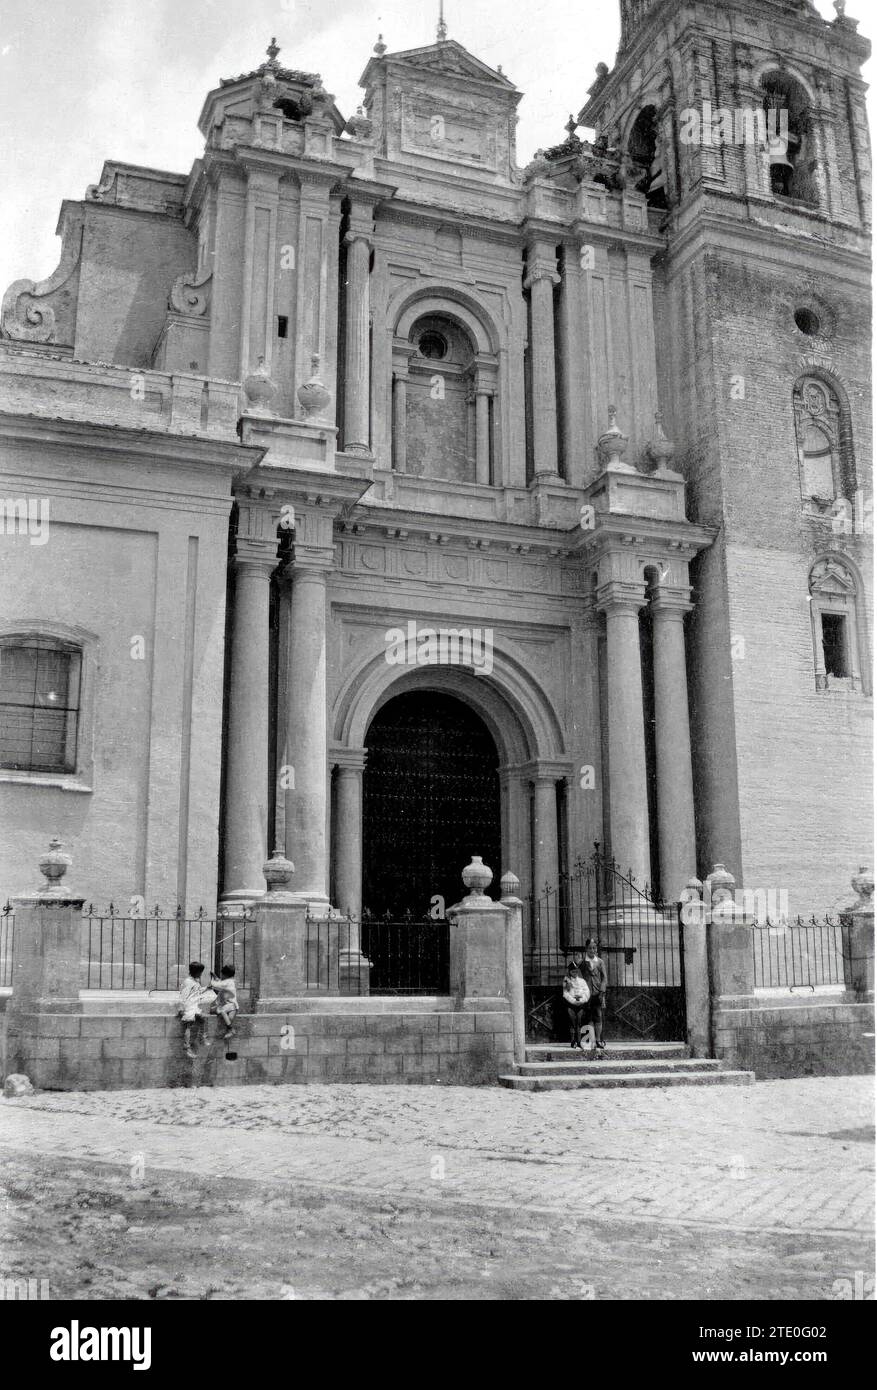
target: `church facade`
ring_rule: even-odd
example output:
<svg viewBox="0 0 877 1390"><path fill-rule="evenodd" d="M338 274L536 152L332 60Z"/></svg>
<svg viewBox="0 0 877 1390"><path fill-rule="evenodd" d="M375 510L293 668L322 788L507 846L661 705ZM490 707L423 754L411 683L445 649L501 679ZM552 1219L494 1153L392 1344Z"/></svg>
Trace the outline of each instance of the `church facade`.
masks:
<svg viewBox="0 0 877 1390"><path fill-rule="evenodd" d="M362 73L363 106L345 117L317 75L284 66L273 42L262 65L211 90L199 116L205 151L187 175L109 161L82 201L62 205L60 266L46 282L18 281L5 292L0 330L0 427L3 431L0 644L0 889L15 894L51 832L73 853L72 885L92 901L234 908L264 891L263 862L277 844L295 864L293 888L319 910L425 915L460 896L459 872L473 854L520 877L526 894L558 882L595 843L669 900L720 860L742 885L806 913L835 909L870 845L870 679L869 152L860 67L869 49L842 8L830 24L805 0L732 0L724 4L622 0L622 43L559 144L518 167L515 134L520 91L441 31L434 45L394 53L380 40Z"/></svg>

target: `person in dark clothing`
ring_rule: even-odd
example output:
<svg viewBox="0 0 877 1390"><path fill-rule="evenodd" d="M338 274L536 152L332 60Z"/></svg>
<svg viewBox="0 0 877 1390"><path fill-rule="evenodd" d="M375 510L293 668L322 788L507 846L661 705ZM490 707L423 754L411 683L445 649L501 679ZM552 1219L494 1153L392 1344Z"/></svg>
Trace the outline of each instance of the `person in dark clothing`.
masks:
<svg viewBox="0 0 877 1390"><path fill-rule="evenodd" d="M605 1044L603 1040L603 1030L606 992L608 983L607 971L602 959L597 953L597 941L592 937L585 942L585 953L580 963L580 972L589 989L590 997L588 1003L588 1019L594 1028L595 1046L598 1058L605 1052Z"/></svg>
<svg viewBox="0 0 877 1390"><path fill-rule="evenodd" d="M572 959L568 964L562 987L570 1025L570 1048L581 1048L581 1027L589 1006L590 993L589 988L578 965Z"/></svg>

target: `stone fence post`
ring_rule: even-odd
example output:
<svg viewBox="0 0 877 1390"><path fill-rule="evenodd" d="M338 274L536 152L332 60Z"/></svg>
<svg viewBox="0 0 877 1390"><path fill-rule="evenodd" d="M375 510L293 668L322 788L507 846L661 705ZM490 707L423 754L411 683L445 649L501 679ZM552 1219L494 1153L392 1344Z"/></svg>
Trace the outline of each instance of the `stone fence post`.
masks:
<svg viewBox="0 0 877 1390"><path fill-rule="evenodd" d="M707 934L708 907L703 900L703 885L699 879L691 878L681 896L679 906L684 964L686 1026L686 1040L694 1058L710 1057L710 991Z"/></svg>
<svg viewBox="0 0 877 1390"><path fill-rule="evenodd" d="M844 980L846 988L860 1003L874 1003L874 876L863 865L851 881L857 900L839 913L845 939L843 945Z"/></svg>
<svg viewBox="0 0 877 1390"><path fill-rule="evenodd" d="M307 943L307 903L296 897L288 888L294 872L294 865L276 848L272 857L262 868L269 890L253 903L253 948L249 970L253 1012L284 1012L289 1008L291 999L302 996L306 992L308 982Z"/></svg>
<svg viewBox="0 0 877 1390"><path fill-rule="evenodd" d="M56 836L38 866L48 882L34 893L17 896L12 899L15 917L13 951L12 995L8 1003L10 1026L14 1017L44 1013L81 1012L80 991L82 913L84 898L65 891L61 882L71 863L70 857L62 853L60 841Z"/></svg>
<svg viewBox="0 0 877 1390"><path fill-rule="evenodd" d="M526 1029L523 960L523 903L519 896L520 882L514 874L507 872L501 879L501 904L509 913L506 925L506 992L512 1012L514 1058L516 1063L523 1063L526 1059Z"/></svg>
<svg viewBox="0 0 877 1390"><path fill-rule="evenodd" d="M458 1000L458 1006L476 1008L479 1000L505 997L507 986L506 964L508 921L511 909L488 898L484 890L492 881L493 873L478 856L473 856L472 863L463 870L463 882L471 890L463 900L446 911L449 922L449 959L450 991Z"/></svg>

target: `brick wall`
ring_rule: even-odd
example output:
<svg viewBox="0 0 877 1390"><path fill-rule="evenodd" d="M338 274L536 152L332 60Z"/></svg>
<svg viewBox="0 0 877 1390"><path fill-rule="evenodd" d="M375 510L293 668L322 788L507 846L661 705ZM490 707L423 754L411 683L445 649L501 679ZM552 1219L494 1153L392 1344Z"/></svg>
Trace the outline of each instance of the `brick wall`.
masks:
<svg viewBox="0 0 877 1390"><path fill-rule="evenodd" d="M26 1059L16 1057L17 1040L10 1030L7 1040L6 1072L23 1071L39 1088L66 1090L135 1089L166 1086L320 1082L495 1084L499 1074L513 1066L511 1014L504 1010L469 1012L450 1008L429 1012L339 1011L240 1015L232 1045L238 1060L227 1061L216 1018L207 1019L206 1045L194 1062L184 1056L179 1021L169 1014L48 1014L31 1016L22 1021L28 1031Z"/></svg>
<svg viewBox="0 0 877 1390"><path fill-rule="evenodd" d="M714 1014L714 1055L734 1069L753 1070L758 1080L793 1076L869 1074L874 1068L874 1005L839 1002L835 1004L790 1005L718 1010Z"/></svg>

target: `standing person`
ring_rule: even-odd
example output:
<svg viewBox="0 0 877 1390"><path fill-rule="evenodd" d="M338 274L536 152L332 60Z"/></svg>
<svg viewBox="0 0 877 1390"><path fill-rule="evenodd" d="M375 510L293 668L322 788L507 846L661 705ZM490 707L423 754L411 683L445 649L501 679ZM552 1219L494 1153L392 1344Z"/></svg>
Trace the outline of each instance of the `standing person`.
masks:
<svg viewBox="0 0 877 1390"><path fill-rule="evenodd" d="M581 1032L582 1022L588 1008L590 993L589 988L578 965L571 959L567 967L567 972L564 978L562 988L570 1025L571 1048L581 1048Z"/></svg>
<svg viewBox="0 0 877 1390"><path fill-rule="evenodd" d="M185 1055L193 1059L197 1055L191 1044L200 1045L204 1026L204 1017L201 1006L206 991L200 980L206 966L198 960L189 963L188 974L180 989L178 1005L178 1016L181 1020Z"/></svg>
<svg viewBox="0 0 877 1390"><path fill-rule="evenodd" d="M608 977L605 965L602 959L597 953L597 940L591 936L585 943L585 954L581 964L581 972L589 990L589 1021L593 1024L596 1052L599 1058L605 1051L605 1044L603 1040L603 1029L606 993L608 982Z"/></svg>

